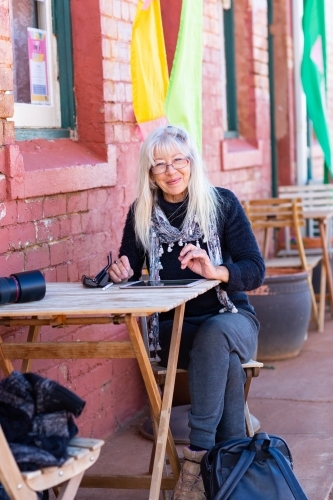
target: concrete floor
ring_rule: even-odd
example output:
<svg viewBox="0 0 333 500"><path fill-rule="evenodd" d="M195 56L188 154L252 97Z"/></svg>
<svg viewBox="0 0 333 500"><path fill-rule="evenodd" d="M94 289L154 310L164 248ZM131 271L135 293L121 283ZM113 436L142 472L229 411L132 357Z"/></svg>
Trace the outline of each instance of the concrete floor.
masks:
<svg viewBox="0 0 333 500"><path fill-rule="evenodd" d="M266 364L266 368L262 369L259 377L252 382L249 400L250 411L260 420L262 431L283 437L290 446L294 461L294 470L309 500L333 500L330 494L333 484L333 320L328 315L324 333L320 334L311 328L298 358ZM87 473L105 473L109 470L113 474L147 473L151 449L151 442L140 435L138 427L145 415L142 415L119 433L108 440L102 450L100 459ZM86 489L80 488L76 500L148 500L148 491L126 490ZM180 453L183 445L177 445Z"/></svg>

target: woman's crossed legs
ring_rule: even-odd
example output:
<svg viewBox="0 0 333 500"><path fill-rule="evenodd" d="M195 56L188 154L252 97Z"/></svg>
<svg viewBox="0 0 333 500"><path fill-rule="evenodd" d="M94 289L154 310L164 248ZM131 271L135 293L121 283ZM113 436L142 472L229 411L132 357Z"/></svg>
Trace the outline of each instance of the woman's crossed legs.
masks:
<svg viewBox="0 0 333 500"><path fill-rule="evenodd" d="M191 401L191 409L189 413L190 441L191 445L205 449L210 449L216 442L245 436L244 401L244 389L245 375L241 363L249 360L253 355L256 349L259 324L255 316L247 311L242 310L235 314L229 312L215 315L208 315L192 318L185 318L183 326L178 367L188 369L189 386ZM160 321L160 342L162 349L161 354L162 364L166 366L172 327L172 321Z"/></svg>

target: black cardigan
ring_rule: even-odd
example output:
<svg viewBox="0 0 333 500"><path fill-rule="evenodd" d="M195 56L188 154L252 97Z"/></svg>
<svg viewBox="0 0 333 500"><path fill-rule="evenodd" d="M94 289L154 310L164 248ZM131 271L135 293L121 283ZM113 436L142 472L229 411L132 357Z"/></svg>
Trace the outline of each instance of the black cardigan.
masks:
<svg viewBox="0 0 333 500"><path fill-rule="evenodd" d="M241 308L254 313L254 309L250 304L247 296L243 291L256 289L262 284L265 273L265 265L249 222L239 201L231 191L223 188L216 188L221 200L221 208L218 220L218 229L224 266L229 269L229 283L222 283L222 288L228 293L229 297L237 308ZM134 228L133 204L127 214L119 256L126 255L135 274L130 280L136 280L140 279L145 254L141 245L137 243ZM160 272L160 279L173 279L201 277L187 268L182 270L178 258L181 248L176 243L171 253L167 251L167 245L163 244L164 253L161 258L163 268ZM187 303L185 309L185 316L189 317L207 314L217 314L221 307L214 288ZM158 200L160 206L173 226L179 228L184 218L186 211L186 203L168 203L160 193ZM173 317L173 311L159 315L161 320ZM207 251L207 245L200 240L200 246Z"/></svg>

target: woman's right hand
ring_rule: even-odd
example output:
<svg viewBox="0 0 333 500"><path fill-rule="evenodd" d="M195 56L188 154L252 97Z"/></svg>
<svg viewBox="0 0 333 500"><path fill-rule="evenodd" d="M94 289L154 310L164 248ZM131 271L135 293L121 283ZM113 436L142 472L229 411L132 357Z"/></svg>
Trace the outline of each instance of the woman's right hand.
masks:
<svg viewBox="0 0 333 500"><path fill-rule="evenodd" d="M124 280L126 280L132 277L134 273L130 265L128 257L124 255L119 258L120 259L115 260L109 269L109 273L111 281L115 283L119 283Z"/></svg>

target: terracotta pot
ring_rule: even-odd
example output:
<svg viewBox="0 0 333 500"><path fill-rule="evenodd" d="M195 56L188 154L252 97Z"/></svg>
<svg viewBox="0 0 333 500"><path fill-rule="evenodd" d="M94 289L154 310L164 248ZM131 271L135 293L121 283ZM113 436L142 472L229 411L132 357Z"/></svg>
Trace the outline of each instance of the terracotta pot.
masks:
<svg viewBox="0 0 333 500"><path fill-rule="evenodd" d="M257 359L260 361L273 360L280 360L294 357L298 355L307 334L307 330L311 315L311 298L307 278L308 272L295 272L295 269L286 268L284 269L268 270L263 285L257 289L248 293L249 299L255 310L261 326L258 341L258 354Z"/></svg>

